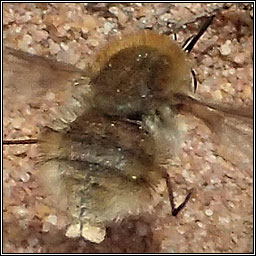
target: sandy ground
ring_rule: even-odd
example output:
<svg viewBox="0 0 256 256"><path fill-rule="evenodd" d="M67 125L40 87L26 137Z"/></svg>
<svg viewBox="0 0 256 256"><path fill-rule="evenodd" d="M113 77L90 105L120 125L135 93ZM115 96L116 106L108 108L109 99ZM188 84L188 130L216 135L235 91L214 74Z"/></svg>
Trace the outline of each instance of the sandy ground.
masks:
<svg viewBox="0 0 256 256"><path fill-rule="evenodd" d="M215 153L216 144L210 131L202 122L190 116L185 117L188 132L181 156L181 165L169 171L174 184L176 202L181 202L189 189L193 187L195 191L187 207L176 217L171 217L168 197L155 208L155 214L129 218L108 228L105 241L97 245L81 239L72 239L65 236L66 217L47 205L45 196L40 187L38 178L34 173L34 165L37 154L36 145L12 146L3 146L3 197L4 201L3 215L4 253L85 252L138 252L201 253L248 253L253 251L253 174L251 168L239 168ZM216 14L215 20L191 54L195 59L195 67L199 83L197 94L219 104L228 103L235 105L251 105L253 98L253 58L252 7L247 4L184 4L79 4L48 4L44 3L32 4L10 4L4 4L3 31L5 45L41 56L51 56L55 59L71 64L83 69L91 56L111 37L146 28L169 34L174 31L178 34L178 44L196 32L202 23L204 16ZM26 99L22 99L22 88L19 95L9 95L4 100L4 137L10 139L37 137L39 126L44 124L42 117L42 110L27 104Z"/></svg>

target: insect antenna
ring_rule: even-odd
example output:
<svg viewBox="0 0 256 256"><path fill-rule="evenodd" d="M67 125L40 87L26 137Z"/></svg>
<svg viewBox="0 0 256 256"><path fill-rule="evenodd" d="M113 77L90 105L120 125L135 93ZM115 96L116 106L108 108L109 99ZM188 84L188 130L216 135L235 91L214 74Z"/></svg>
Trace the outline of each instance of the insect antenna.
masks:
<svg viewBox="0 0 256 256"><path fill-rule="evenodd" d="M193 82L194 94L196 92L197 88L197 79L196 74L194 69L191 69L192 80Z"/></svg>
<svg viewBox="0 0 256 256"><path fill-rule="evenodd" d="M191 37L187 39L183 45L183 48L185 52L190 53L193 48L197 42L207 29L211 24L215 16L214 14L213 16L209 17L205 23L203 25L199 31L196 35Z"/></svg>
<svg viewBox="0 0 256 256"><path fill-rule="evenodd" d="M175 33L173 33L173 40L176 41L177 41L177 34Z"/></svg>
<svg viewBox="0 0 256 256"><path fill-rule="evenodd" d="M187 39L186 40L182 46L182 48L185 52L190 53L193 48L197 42L210 25L212 22L215 16L214 15L210 17L209 17L205 23L203 25L199 31L195 36L192 36ZM196 92L197 86L197 80L195 71L192 69L191 68L191 72L193 84L194 92Z"/></svg>
<svg viewBox="0 0 256 256"><path fill-rule="evenodd" d="M186 48L191 41L194 36L191 36L187 38L183 44L182 47L183 50L186 51Z"/></svg>
<svg viewBox="0 0 256 256"><path fill-rule="evenodd" d="M18 145L33 144L37 144L38 142L38 140L36 139L26 139L24 140L3 140L3 145Z"/></svg>

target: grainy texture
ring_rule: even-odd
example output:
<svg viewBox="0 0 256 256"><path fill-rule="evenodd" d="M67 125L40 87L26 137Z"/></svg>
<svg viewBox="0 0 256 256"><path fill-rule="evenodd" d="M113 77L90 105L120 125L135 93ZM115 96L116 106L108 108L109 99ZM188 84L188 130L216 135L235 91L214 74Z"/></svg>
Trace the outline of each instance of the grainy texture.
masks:
<svg viewBox="0 0 256 256"><path fill-rule="evenodd" d="M216 144L209 129L200 121L191 116L184 117L188 136L181 154L181 166L170 169L169 173L174 184L176 203L182 201L189 188L195 188L192 200L177 218L171 216L168 198L156 207L155 214L128 219L109 228L104 242L98 245L79 239L66 238L65 233L66 213L58 213L54 207L49 207L49 203L40 187L40 182L34 172L34 163L37 153L35 145L14 146L4 147L4 168L3 172L4 190L4 253L53 252L142 252L215 253L219 252L234 253L253 252L253 175L251 169L240 169L216 154ZM27 4L4 4L4 42L8 46L41 56L51 56L56 59L76 66L83 69L94 52L111 37L136 30L145 29L153 29L161 33L178 32L178 44L197 31L203 21L203 16L216 13L216 17L213 23L191 53L195 58L195 69L198 74L199 86L197 93L203 97L217 103L231 103L235 105L250 105L253 97L253 76L252 53L253 48L252 19L252 7L247 4L228 4L226 9L217 14L215 9L221 9L223 4L112 4ZM4 137L12 139L36 137L39 131L39 126L45 124L43 112L47 105L55 96L50 94L39 106L27 105L25 99L16 99L17 95L7 97L13 98L12 105L7 99L4 111Z"/></svg>

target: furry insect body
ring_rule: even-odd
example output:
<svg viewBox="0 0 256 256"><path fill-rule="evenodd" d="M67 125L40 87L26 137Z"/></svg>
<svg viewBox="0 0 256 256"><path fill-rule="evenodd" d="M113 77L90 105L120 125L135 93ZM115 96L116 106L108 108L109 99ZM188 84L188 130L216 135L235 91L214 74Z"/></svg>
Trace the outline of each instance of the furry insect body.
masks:
<svg viewBox="0 0 256 256"><path fill-rule="evenodd" d="M210 17L195 36L191 37L183 46L183 50L166 36L146 31L114 40L104 48L100 49L98 55L91 61L91 65L84 71L44 58L30 55L13 49L4 48L4 106L8 108L8 95L14 94L24 87L22 94L27 103L40 108L40 100L47 104L49 96L56 95L58 107L48 108L44 113L51 117L47 128L43 129L38 139L6 140L3 145L38 144L41 152L39 173L43 182L53 199L53 205L68 214L71 224L80 225L81 234L77 233L90 241L99 243L104 239L107 222L120 220L127 216L152 211L161 198L160 194L164 191L168 192L173 215L176 216L192 196L190 191L182 204L176 208L173 196L173 190L165 167L175 163L183 137L184 124L179 124L179 114L191 114L205 122L224 146L224 150L220 146L218 151L239 166L252 166L253 153L252 146L253 129L252 122L252 108L241 109L206 101L194 94L197 83L188 54L214 18ZM191 76L195 87L191 88ZM99 236L93 236L96 229ZM65 235L70 236L69 229ZM92 232L87 232L91 227Z"/></svg>
<svg viewBox="0 0 256 256"><path fill-rule="evenodd" d="M212 21L211 16L196 36L192 37L190 42L186 42L183 49L168 37L151 31L145 31L115 39L99 51L84 72L64 65L59 65L51 60L51 67L55 67L65 75L65 82L59 84L57 74L52 72L52 79L55 83L47 83L46 92L53 91L60 89L62 93L58 99L61 105L48 114L53 118L46 128L42 129L41 134L37 140L31 139L29 143L38 143L41 154L39 162L39 172L42 180L54 202L59 202L56 207L69 213L71 223L80 223L81 233L84 238L99 243L104 239L105 231L100 232L99 237L93 237L86 231L89 227L104 228L109 222L121 220L127 216L140 214L146 212L151 212L161 199L164 191L168 191L173 216L177 215L186 204L191 196L191 190L182 204L176 208L173 196L173 191L169 177L165 167L171 164L175 164L183 139L183 133L177 117L182 105L191 102L191 98L196 88L196 76L192 69L192 63L187 53L191 51L196 42ZM7 48L6 63L6 79L9 89L16 89L13 77L12 63L17 57L28 65L34 58ZM28 91L31 99L38 94L33 88L43 79L36 75ZM44 69L49 69L46 60L36 57L37 65L42 61ZM194 83L194 88L191 88L191 76ZM34 74L27 71L28 76ZM9 145L13 141L5 141ZM43 87L39 93L43 93ZM13 144L19 144L16 140Z"/></svg>
<svg viewBox="0 0 256 256"><path fill-rule="evenodd" d="M162 36L155 33L146 31L110 43L106 48L101 50L96 59L95 65L90 68L90 81L92 92L91 106L63 131L55 131L47 128L42 134L40 139L44 165L42 173L51 178L50 184L62 183L59 196L66 195L69 199L67 203L71 208L78 209L77 216L82 222L89 222L95 224L121 219L131 214L137 214L147 211L151 211L161 198L159 194L165 190L165 171L162 165L176 153L178 132L174 122L175 110L175 98L174 91L182 92L190 87L190 63L182 50L166 36ZM78 82L83 83L83 79Z"/></svg>

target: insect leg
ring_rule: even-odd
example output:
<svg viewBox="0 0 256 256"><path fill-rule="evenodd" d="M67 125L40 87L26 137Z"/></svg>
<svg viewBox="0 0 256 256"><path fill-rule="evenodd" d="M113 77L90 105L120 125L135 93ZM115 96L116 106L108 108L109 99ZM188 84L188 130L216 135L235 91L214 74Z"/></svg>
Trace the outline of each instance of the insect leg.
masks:
<svg viewBox="0 0 256 256"><path fill-rule="evenodd" d="M11 145L26 144L34 144L38 143L38 140L36 139L26 139L24 140L3 140L3 145Z"/></svg>
<svg viewBox="0 0 256 256"><path fill-rule="evenodd" d="M177 216L180 211L185 207L190 198L192 194L192 190L190 190L184 201L176 208L175 206L173 192L172 186L169 175L167 172L166 177L166 181L169 197L170 202L172 210L172 214L173 216Z"/></svg>

